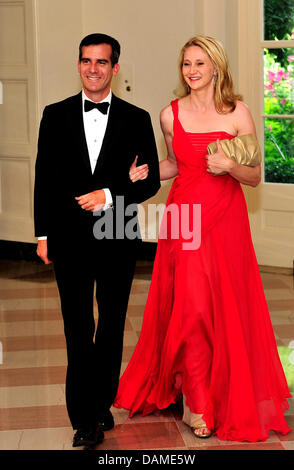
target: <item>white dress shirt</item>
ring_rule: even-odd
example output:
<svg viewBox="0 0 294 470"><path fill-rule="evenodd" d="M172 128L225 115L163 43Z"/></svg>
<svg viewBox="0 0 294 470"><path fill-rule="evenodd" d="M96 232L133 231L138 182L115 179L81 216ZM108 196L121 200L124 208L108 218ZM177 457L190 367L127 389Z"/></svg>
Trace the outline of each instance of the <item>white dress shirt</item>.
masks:
<svg viewBox="0 0 294 470"><path fill-rule="evenodd" d="M94 101L87 97L83 89L82 94L82 101L83 117L84 127L90 162L92 173L94 172L97 162L102 145L108 121L109 112L110 106L108 107L107 114L103 114L97 109L93 109L90 111L84 112L84 100ZM107 188L103 188L105 195L106 200L105 204L102 209L105 210L111 207L113 202L110 190ZM108 102L111 106L112 93L110 89L110 92L105 99L100 102ZM40 240L45 240L48 238L46 236L42 236L37 238Z"/></svg>
<svg viewBox="0 0 294 470"><path fill-rule="evenodd" d="M86 138L92 173L94 172L99 155L102 145L108 121L109 112L110 106L108 108L107 113L105 115L95 108L90 111L84 112L84 100L94 101L87 97L83 89L82 94L83 118ZM109 188L103 188L104 192L105 192L106 202L103 209L104 210L112 206L113 201ZM98 103L107 102L111 105L112 93L110 89L109 95Z"/></svg>

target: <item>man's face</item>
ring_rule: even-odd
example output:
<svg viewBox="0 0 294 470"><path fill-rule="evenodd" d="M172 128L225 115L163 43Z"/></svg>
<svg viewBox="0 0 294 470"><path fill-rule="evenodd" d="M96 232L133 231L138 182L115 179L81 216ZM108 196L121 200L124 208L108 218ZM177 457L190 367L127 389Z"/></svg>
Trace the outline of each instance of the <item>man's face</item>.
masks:
<svg viewBox="0 0 294 470"><path fill-rule="evenodd" d="M112 47L108 44L101 44L82 47L82 57L80 61L78 61L78 69L85 94L93 101L100 101L106 97L110 90L112 77L118 74L120 68L118 63L112 67L111 60Z"/></svg>

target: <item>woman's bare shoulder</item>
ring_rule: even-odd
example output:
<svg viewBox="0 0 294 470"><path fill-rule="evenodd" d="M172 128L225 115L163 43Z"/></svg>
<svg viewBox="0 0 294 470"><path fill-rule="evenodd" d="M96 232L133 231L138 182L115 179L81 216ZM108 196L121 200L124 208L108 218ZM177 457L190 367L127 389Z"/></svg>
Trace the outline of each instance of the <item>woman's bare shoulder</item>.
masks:
<svg viewBox="0 0 294 470"><path fill-rule="evenodd" d="M169 105L165 106L160 112L160 118L164 120L169 119L173 117L172 107L170 103Z"/></svg>
<svg viewBox="0 0 294 470"><path fill-rule="evenodd" d="M250 110L247 104L243 102L238 100L236 103L236 107L234 111L233 110L233 115L235 126L239 135L247 133L256 133L255 126Z"/></svg>
<svg viewBox="0 0 294 470"><path fill-rule="evenodd" d="M160 121L162 129L170 131L172 129L173 121L173 113L171 104L169 104L162 109L160 113Z"/></svg>
<svg viewBox="0 0 294 470"><path fill-rule="evenodd" d="M248 106L245 102L238 100L236 102L236 107L233 113L238 116L246 118L247 117L252 115Z"/></svg>

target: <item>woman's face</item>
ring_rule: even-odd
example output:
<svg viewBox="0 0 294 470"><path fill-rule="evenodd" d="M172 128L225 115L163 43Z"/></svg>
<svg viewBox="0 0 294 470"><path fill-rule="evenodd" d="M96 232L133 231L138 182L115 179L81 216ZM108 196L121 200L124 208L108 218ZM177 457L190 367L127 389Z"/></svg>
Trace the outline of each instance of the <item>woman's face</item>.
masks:
<svg viewBox="0 0 294 470"><path fill-rule="evenodd" d="M214 66L209 56L203 49L198 46L191 46L186 49L184 54L184 58L182 67L182 71L183 77L186 83L187 83L191 90L199 90L207 88L213 86L216 73Z"/></svg>

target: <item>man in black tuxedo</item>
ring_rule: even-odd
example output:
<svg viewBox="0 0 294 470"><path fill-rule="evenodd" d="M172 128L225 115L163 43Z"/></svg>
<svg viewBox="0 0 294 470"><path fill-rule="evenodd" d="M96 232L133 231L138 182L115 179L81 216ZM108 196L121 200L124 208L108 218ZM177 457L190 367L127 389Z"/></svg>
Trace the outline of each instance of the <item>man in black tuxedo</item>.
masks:
<svg viewBox="0 0 294 470"><path fill-rule="evenodd" d="M77 95L45 107L40 126L35 178L35 234L38 238L37 253L45 263L53 262L61 303L67 349L68 362L66 382L66 400L68 413L75 433L72 446L91 445L101 442L104 436L103 431L113 428L114 422L110 409L115 397L119 379L122 355L124 326L130 290L135 268L137 247L140 242L138 234L125 229L130 219L132 228L136 225L136 212L124 217L118 213L123 203L125 207L142 202L155 194L160 188L158 158L150 116L147 112L116 97L111 91L111 80L119 71L120 44L114 39L104 34L92 34L82 39L78 64L83 90ZM146 179L134 183L130 181L129 170L137 155ZM99 317L96 333L93 312L94 286L95 282ZM110 221L103 237L104 220Z"/></svg>

